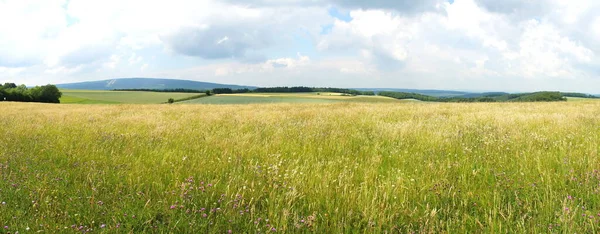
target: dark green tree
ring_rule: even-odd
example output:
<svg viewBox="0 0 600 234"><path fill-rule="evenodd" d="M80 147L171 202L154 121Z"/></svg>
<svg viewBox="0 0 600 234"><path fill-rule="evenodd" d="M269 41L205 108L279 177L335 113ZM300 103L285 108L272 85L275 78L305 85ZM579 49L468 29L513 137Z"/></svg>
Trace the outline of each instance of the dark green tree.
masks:
<svg viewBox="0 0 600 234"><path fill-rule="evenodd" d="M52 103L60 103L60 98L62 97L62 93L59 90L55 85L46 85L40 87L36 94L32 93L32 95L37 102Z"/></svg>
<svg viewBox="0 0 600 234"><path fill-rule="evenodd" d="M17 88L17 85L14 83L5 83L3 86L4 89L8 89Z"/></svg>

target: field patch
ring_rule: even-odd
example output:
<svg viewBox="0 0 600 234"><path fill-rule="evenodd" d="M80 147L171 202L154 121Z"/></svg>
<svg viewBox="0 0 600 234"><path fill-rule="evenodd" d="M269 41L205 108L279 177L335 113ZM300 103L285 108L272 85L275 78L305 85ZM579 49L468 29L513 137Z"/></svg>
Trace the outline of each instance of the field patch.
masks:
<svg viewBox="0 0 600 234"><path fill-rule="evenodd" d="M327 103L350 102L402 102L402 101L387 97L371 96L354 96L344 95L337 93L246 93L242 94L223 94L182 102L182 104L248 104L271 103Z"/></svg>
<svg viewBox="0 0 600 234"><path fill-rule="evenodd" d="M61 98L61 103L70 104L116 104L121 103L128 104L126 103L135 104L154 104L167 102L170 97L176 100L184 99L200 95L196 93L182 93L160 92L151 92L129 91L104 91L82 90L60 90L63 94L63 98Z"/></svg>

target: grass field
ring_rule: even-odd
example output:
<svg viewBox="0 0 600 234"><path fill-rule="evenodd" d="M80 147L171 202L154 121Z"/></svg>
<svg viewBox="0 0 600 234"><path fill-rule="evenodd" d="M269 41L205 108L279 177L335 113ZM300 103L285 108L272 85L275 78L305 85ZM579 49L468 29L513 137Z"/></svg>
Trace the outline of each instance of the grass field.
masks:
<svg viewBox="0 0 600 234"><path fill-rule="evenodd" d="M222 94L209 97L181 102L183 104L247 104L270 103L326 103L349 102L380 102L397 103L402 101L386 97L372 96L343 96L338 93L252 93L248 94Z"/></svg>
<svg viewBox="0 0 600 234"><path fill-rule="evenodd" d="M61 90L63 96L61 99L61 103L66 104L116 104L120 103L137 104L155 104L167 102L170 97L176 100L190 97L198 95L197 93L178 93L156 92L123 91L104 91L82 90Z"/></svg>
<svg viewBox="0 0 600 234"><path fill-rule="evenodd" d="M3 232L20 233L36 232L179 233L307 233L596 233L600 224L600 102L581 101L553 103L359 103L215 105L50 105L27 103L1 103L0 130L0 226Z"/></svg>

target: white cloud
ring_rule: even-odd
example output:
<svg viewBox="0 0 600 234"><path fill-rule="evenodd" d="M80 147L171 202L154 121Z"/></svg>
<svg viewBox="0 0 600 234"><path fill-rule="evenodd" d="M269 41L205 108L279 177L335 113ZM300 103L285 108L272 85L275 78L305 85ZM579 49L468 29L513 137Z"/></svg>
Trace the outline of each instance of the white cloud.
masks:
<svg viewBox="0 0 600 234"><path fill-rule="evenodd" d="M345 22L340 20L335 21L332 32L322 38L317 47L324 51L334 51L347 50L351 48L358 50L364 59L371 60L385 70L401 67L403 62L407 60L409 56L409 50L408 45L412 39L414 32L410 18L406 18L382 11L378 10L357 10L350 13L353 20L349 22Z"/></svg>
<svg viewBox="0 0 600 234"><path fill-rule="evenodd" d="M131 65L139 63L143 60L143 57L141 56L136 55L136 53L132 53L129 59L128 60L129 64Z"/></svg>
<svg viewBox="0 0 600 234"><path fill-rule="evenodd" d="M110 60L104 63L104 67L108 69L115 69L118 64L120 63L121 57L122 56L116 55L112 55L110 58Z"/></svg>
<svg viewBox="0 0 600 234"><path fill-rule="evenodd" d="M249 1L185 0L159 1L131 0L27 0L0 0L0 79L19 79L30 84L58 83L85 80L147 75L255 85L315 85L353 87L368 86L389 87L493 90L563 89L592 92L600 80L600 28L600 2L589 0L530 0L526 1L456 0L452 3L445 0L410 1L404 0L345 1L337 0L253 0ZM339 20L327 13L332 9L349 13L349 17Z"/></svg>

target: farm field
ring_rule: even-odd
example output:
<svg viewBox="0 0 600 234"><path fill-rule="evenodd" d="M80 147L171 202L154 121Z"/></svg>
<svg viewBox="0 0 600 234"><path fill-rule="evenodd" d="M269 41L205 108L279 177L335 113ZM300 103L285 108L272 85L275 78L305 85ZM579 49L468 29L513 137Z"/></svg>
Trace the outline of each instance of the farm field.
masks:
<svg viewBox="0 0 600 234"><path fill-rule="evenodd" d="M179 233L411 233L595 233L600 223L600 103L595 101L544 103L347 103L292 103L232 105L60 105L25 103L0 103L3 113L0 117L0 222L3 232L20 233L36 232Z"/></svg>
<svg viewBox="0 0 600 234"><path fill-rule="evenodd" d="M249 93L247 94L221 94L209 97L180 102L182 104L248 104L271 103L326 103L349 102L377 102L398 103L403 101L386 97L374 96L343 96L338 93L260 93Z"/></svg>
<svg viewBox="0 0 600 234"><path fill-rule="evenodd" d="M156 92L125 91L107 91L85 90L61 90L63 96L61 99L61 103L66 104L116 104L120 103L139 104L155 104L167 102L169 98L178 99L182 99L192 97L192 96L201 95L197 93L178 93Z"/></svg>

